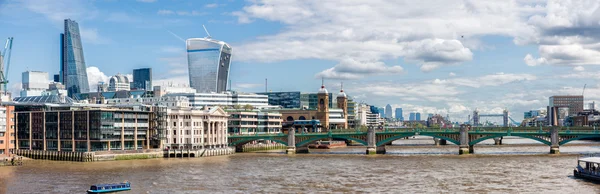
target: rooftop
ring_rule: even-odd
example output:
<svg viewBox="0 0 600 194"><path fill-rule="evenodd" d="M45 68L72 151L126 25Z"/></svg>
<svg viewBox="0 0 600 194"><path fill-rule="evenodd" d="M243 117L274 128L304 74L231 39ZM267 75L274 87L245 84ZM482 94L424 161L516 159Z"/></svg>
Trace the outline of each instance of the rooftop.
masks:
<svg viewBox="0 0 600 194"><path fill-rule="evenodd" d="M72 98L65 96L62 97L63 98L64 98L61 102L61 97L62 96L56 95L49 95L45 96L35 96L21 97L17 97L13 99L13 102L22 103L44 103L63 104L71 104L75 102Z"/></svg>

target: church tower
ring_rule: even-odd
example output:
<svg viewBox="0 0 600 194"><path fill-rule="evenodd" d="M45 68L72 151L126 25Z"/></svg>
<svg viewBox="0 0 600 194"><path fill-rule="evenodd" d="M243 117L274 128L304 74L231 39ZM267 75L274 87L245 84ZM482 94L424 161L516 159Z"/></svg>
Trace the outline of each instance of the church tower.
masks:
<svg viewBox="0 0 600 194"><path fill-rule="evenodd" d="M344 126L344 130L348 128L348 113L347 96L343 89L343 84L342 82L340 92L337 96L337 108L342 109L343 111L343 116L345 120Z"/></svg>
<svg viewBox="0 0 600 194"><path fill-rule="evenodd" d="M317 113L316 113L318 121L319 120L320 120L322 127L323 125L324 131L329 131L329 94L325 87L323 82L322 85L317 94L318 100Z"/></svg>

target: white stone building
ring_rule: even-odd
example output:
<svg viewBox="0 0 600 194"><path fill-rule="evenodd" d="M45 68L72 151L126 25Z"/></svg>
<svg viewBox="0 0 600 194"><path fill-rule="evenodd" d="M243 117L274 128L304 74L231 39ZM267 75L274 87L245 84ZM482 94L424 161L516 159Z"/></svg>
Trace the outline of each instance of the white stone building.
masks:
<svg viewBox="0 0 600 194"><path fill-rule="evenodd" d="M165 148L170 149L199 149L224 148L228 146L227 133L227 127L228 115L222 108L215 106L209 109L207 108L202 109L186 108L175 108L167 110L167 123Z"/></svg>

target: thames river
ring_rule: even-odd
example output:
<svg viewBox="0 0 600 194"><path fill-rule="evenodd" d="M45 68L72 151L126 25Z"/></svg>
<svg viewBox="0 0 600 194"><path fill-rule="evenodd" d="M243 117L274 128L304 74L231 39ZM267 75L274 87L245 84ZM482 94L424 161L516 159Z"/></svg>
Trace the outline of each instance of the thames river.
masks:
<svg viewBox="0 0 600 194"><path fill-rule="evenodd" d="M595 183L573 178L572 174L578 155L583 154L600 153L600 146L597 142L579 141L567 146L561 146L561 155L548 155L549 148L524 139L505 139L502 146L493 146L493 141L475 145L475 155L461 156L457 155L458 147L454 145L432 146L433 140L422 138L398 141L387 148L388 155L364 156L365 147L352 147L330 150L311 150L312 154L285 155L280 152L246 153L217 157L182 159L161 159L82 163L30 160L25 161L24 167L0 167L0 193L85 193L91 184L119 182L127 180L132 183L132 191L122 193L333 193L480 193L600 193L600 185Z"/></svg>

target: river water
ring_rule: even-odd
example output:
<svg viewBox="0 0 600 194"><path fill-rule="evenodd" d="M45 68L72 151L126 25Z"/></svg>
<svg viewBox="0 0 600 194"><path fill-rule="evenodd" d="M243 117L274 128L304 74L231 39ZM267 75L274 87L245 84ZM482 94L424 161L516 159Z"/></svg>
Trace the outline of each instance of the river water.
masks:
<svg viewBox="0 0 600 194"><path fill-rule="evenodd" d="M432 146L434 140L422 138L395 141L393 146L388 146L386 155L366 156L364 147L352 147L329 150L311 150L311 154L285 155L280 152L260 153L244 153L226 156L184 159L159 159L82 163L29 160L21 167L0 167L0 193L84 193L91 184L119 182L127 180L132 183L132 191L122 193L333 193L533 193L600 193L600 185L571 177L578 154L600 153L600 143L584 141L575 142L569 146L562 146L560 155L548 155L549 147L522 139L505 139L502 146L493 146L493 141L475 145L475 155L457 156L458 147L454 145Z"/></svg>

